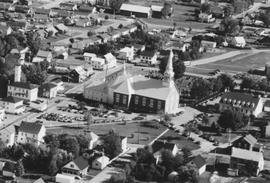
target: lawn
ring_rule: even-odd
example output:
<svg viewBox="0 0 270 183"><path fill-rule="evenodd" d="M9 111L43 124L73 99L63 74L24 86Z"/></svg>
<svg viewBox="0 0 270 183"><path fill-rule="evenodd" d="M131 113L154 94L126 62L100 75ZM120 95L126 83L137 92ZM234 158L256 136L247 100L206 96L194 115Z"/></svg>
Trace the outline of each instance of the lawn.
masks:
<svg viewBox="0 0 270 183"><path fill-rule="evenodd" d="M94 126L91 127L91 131L99 135L103 135L107 133L111 130L113 130L117 132L121 136L127 136L128 138L128 143L147 145L165 130L167 128L160 124L152 122L150 122L146 123L159 128L148 127L142 123L130 123L125 125L123 124L110 124ZM170 130L160 139L165 140L175 143L179 145L179 148L187 147L191 149L191 150L199 148L199 146L188 140L182 136L171 130ZM83 134L86 132L82 129L70 128L66 128L62 127L64 128L51 129L47 129L48 133L58 134L61 133L79 134Z"/></svg>

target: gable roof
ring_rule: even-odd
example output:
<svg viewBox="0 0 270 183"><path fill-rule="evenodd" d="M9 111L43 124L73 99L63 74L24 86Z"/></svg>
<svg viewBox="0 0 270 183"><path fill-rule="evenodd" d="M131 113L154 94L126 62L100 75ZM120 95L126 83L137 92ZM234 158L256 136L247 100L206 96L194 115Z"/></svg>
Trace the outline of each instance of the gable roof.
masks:
<svg viewBox="0 0 270 183"><path fill-rule="evenodd" d="M255 109L257 106L260 99L252 96L253 95L243 93L235 92L226 92L221 96L220 103L234 104L237 103L240 105L247 107L251 107Z"/></svg>
<svg viewBox="0 0 270 183"><path fill-rule="evenodd" d="M205 159L200 155L198 155L194 157L191 161L192 162L195 164L198 169L199 169L205 165L206 163Z"/></svg>
<svg viewBox="0 0 270 183"><path fill-rule="evenodd" d="M263 160L263 153L261 152L252 151L238 148L232 147L232 152L231 157L241 159L253 161L258 162L262 160Z"/></svg>
<svg viewBox="0 0 270 183"><path fill-rule="evenodd" d="M163 8L163 6L153 5L151 5L152 12L153 11L161 12Z"/></svg>
<svg viewBox="0 0 270 183"><path fill-rule="evenodd" d="M19 128L19 132L29 133L34 134L38 134L40 131L43 125L39 123L30 122L26 122L22 121Z"/></svg>
<svg viewBox="0 0 270 183"><path fill-rule="evenodd" d="M24 100L16 97L9 96L7 97L2 99L2 101L12 103L17 103L22 101Z"/></svg>
<svg viewBox="0 0 270 183"><path fill-rule="evenodd" d="M236 37L234 37L234 40L238 43L245 43L246 42L244 37L240 36Z"/></svg>
<svg viewBox="0 0 270 183"><path fill-rule="evenodd" d="M149 14L151 9L150 8L150 7L141 6L139 5L127 4L123 3L120 8L120 10L124 11L137 12L141 13L145 13Z"/></svg>
<svg viewBox="0 0 270 183"><path fill-rule="evenodd" d="M152 145L153 152L156 152L162 149L164 149L172 151L173 149L176 145L176 144L164 141L158 141L160 140L156 141L152 144Z"/></svg>
<svg viewBox="0 0 270 183"><path fill-rule="evenodd" d="M30 89L30 90L33 89L38 88L38 86L27 82L15 82L8 85L11 86L19 88Z"/></svg>
<svg viewBox="0 0 270 183"><path fill-rule="evenodd" d="M36 14L43 14L48 15L49 14L51 10L50 9L40 8L34 8L35 15Z"/></svg>
<svg viewBox="0 0 270 183"><path fill-rule="evenodd" d="M88 161L81 156L79 156L79 157L74 160L73 159L74 164L76 164L80 170L82 170L88 167L89 166Z"/></svg>
<svg viewBox="0 0 270 183"><path fill-rule="evenodd" d="M51 53L50 51L39 50L37 54L37 57L47 58Z"/></svg>
<svg viewBox="0 0 270 183"><path fill-rule="evenodd" d="M110 53L108 53L105 55L104 56L107 61L113 59L117 59Z"/></svg>
<svg viewBox="0 0 270 183"><path fill-rule="evenodd" d="M38 179L33 182L34 183L45 183L45 181L41 178Z"/></svg>
<svg viewBox="0 0 270 183"><path fill-rule="evenodd" d="M152 57L156 54L155 53L154 51L144 51L140 53L141 56Z"/></svg>
<svg viewBox="0 0 270 183"><path fill-rule="evenodd" d="M38 88L42 89L46 89L48 90L54 88L58 87L57 86L56 84L50 83L45 83L39 86L41 87Z"/></svg>

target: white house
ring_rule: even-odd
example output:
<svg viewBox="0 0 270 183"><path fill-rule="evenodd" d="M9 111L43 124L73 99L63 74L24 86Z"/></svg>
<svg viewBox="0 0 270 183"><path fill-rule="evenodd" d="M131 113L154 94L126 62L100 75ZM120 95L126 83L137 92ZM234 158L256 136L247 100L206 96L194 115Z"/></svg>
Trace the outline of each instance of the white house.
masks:
<svg viewBox="0 0 270 183"><path fill-rule="evenodd" d="M37 145L39 145L44 141L43 138L46 134L46 130L45 126L39 123L30 122L26 122L22 121L19 127L17 139L17 143L23 143L21 144L29 143L33 143Z"/></svg>
<svg viewBox="0 0 270 183"><path fill-rule="evenodd" d="M6 127L1 130L0 131L0 140L7 146L13 146L15 142L15 127L12 125Z"/></svg>
<svg viewBox="0 0 270 183"><path fill-rule="evenodd" d="M97 57L96 54L92 53L87 53L86 51L83 55L84 59L86 62L90 62L92 58Z"/></svg>
<svg viewBox="0 0 270 183"><path fill-rule="evenodd" d="M212 14L202 13L200 13L198 17L199 19L199 21L208 23L216 21L215 20L215 18L213 18Z"/></svg>
<svg viewBox="0 0 270 183"><path fill-rule="evenodd" d="M153 65L157 64L157 54L153 51L144 51L140 53L140 58L141 62L146 64Z"/></svg>
<svg viewBox="0 0 270 183"><path fill-rule="evenodd" d="M104 55L106 66L107 64L108 69L112 68L116 66L117 61L115 57L116 56L114 56L110 53L106 53L108 54Z"/></svg>
<svg viewBox="0 0 270 183"><path fill-rule="evenodd" d="M23 113L25 110L25 106L23 104L23 99L22 99L15 97L9 96L5 98L4 97L1 101L0 99L0 106L4 108L6 113L19 114Z"/></svg>
<svg viewBox="0 0 270 183"><path fill-rule="evenodd" d="M68 163L62 168L62 173L73 175L78 175L80 176L87 175L88 170L89 166L88 160L87 160L81 156Z"/></svg>
<svg viewBox="0 0 270 183"><path fill-rule="evenodd" d="M132 46L130 47L126 47L121 49L119 52L118 58L121 59L130 61L134 59L134 47Z"/></svg>
<svg viewBox="0 0 270 183"><path fill-rule="evenodd" d="M214 51L215 47L216 49L217 43L213 41L208 41L202 40L201 42L201 46L204 50L209 51Z"/></svg>
<svg viewBox="0 0 270 183"><path fill-rule="evenodd" d="M39 86L28 83L22 82L16 82L9 84L8 87L7 95L23 99L24 100L34 101L37 100L38 92L38 87Z"/></svg>
<svg viewBox="0 0 270 183"><path fill-rule="evenodd" d="M39 62L46 61L51 62L52 60L52 53L49 51L47 51L39 50L36 56L37 57L34 57L32 62Z"/></svg>
<svg viewBox="0 0 270 183"><path fill-rule="evenodd" d="M123 136L119 137L121 138L121 148L123 152L127 150L127 137Z"/></svg>
<svg viewBox="0 0 270 183"><path fill-rule="evenodd" d="M232 40L231 44L236 47L243 48L246 46L246 41L244 37L240 36L236 37L235 36Z"/></svg>
<svg viewBox="0 0 270 183"><path fill-rule="evenodd" d="M93 69L100 70L104 70L105 68L105 59L98 57L93 57L91 60L91 65Z"/></svg>
<svg viewBox="0 0 270 183"><path fill-rule="evenodd" d="M37 111L41 112L46 110L48 106L47 102L43 100L37 100L35 101L31 101L29 107Z"/></svg>
<svg viewBox="0 0 270 183"><path fill-rule="evenodd" d="M256 117L262 112L263 108L263 102L261 98L257 97L253 97L252 95L243 93L233 92L227 92L222 95L219 104L219 108L220 112L230 109L236 112L244 114L248 116L249 116L252 114Z"/></svg>
<svg viewBox="0 0 270 183"><path fill-rule="evenodd" d="M0 122L3 122L5 118L5 108L1 107L0 108Z"/></svg>
<svg viewBox="0 0 270 183"><path fill-rule="evenodd" d="M108 157L103 155L104 156L101 156L95 159L92 163L92 168L95 169L101 170L103 169L109 164L110 160Z"/></svg>
<svg viewBox="0 0 270 183"><path fill-rule="evenodd" d="M64 84L62 80L61 79L57 79L53 81L50 83L57 85L57 91L61 91L64 90L64 85L62 84Z"/></svg>
<svg viewBox="0 0 270 183"><path fill-rule="evenodd" d="M200 155L198 155L192 159L188 164L192 166L196 166L194 167L196 168L199 175L203 174L206 170L206 162L204 158Z"/></svg>
<svg viewBox="0 0 270 183"><path fill-rule="evenodd" d="M74 176L64 175L66 174L60 174L58 173L55 177L55 181L58 183L74 183L75 181L75 180Z"/></svg>
<svg viewBox="0 0 270 183"><path fill-rule="evenodd" d="M152 148L156 162L157 163L163 160L161 158L161 153L163 150L167 150L171 152L173 156L177 156L175 155L177 154L179 149L178 148L176 144L167 142L165 141L155 141L152 145L151 144Z"/></svg>

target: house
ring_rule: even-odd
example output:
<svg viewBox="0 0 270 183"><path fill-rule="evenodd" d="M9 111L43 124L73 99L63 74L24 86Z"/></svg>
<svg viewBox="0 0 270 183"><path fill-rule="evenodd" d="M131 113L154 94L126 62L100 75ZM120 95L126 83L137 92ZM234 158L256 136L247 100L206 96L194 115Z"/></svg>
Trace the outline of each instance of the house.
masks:
<svg viewBox="0 0 270 183"><path fill-rule="evenodd" d="M128 31L131 33L135 32L138 28L137 25L133 24L131 24L124 27L130 30Z"/></svg>
<svg viewBox="0 0 270 183"><path fill-rule="evenodd" d="M82 82L92 74L93 74L93 69L91 65L86 66L86 65L84 66L78 66L71 70L71 71L69 75L73 82Z"/></svg>
<svg viewBox="0 0 270 183"><path fill-rule="evenodd" d="M44 29L40 29L36 31L38 34L41 40L45 40L48 36L49 35L48 32L47 33Z"/></svg>
<svg viewBox="0 0 270 183"><path fill-rule="evenodd" d="M152 51L144 51L140 53L140 59L141 63L147 64L150 65L156 65L157 63L157 56L156 52Z"/></svg>
<svg viewBox="0 0 270 183"><path fill-rule="evenodd" d="M244 37L240 36L236 37L233 37L232 41L231 42L232 46L234 46L240 48L244 48L246 46L246 42Z"/></svg>
<svg viewBox="0 0 270 183"><path fill-rule="evenodd" d="M9 7L10 9L11 4L9 3L1 2L0 5L0 10L3 11L8 11Z"/></svg>
<svg viewBox="0 0 270 183"><path fill-rule="evenodd" d="M109 164L110 160L107 156L106 156L103 155L95 159L92 163L92 168L94 169L101 170L103 169Z"/></svg>
<svg viewBox="0 0 270 183"><path fill-rule="evenodd" d="M64 3L60 3L59 6L62 10L70 11L74 11L78 9L77 4L75 4L71 2L62 2Z"/></svg>
<svg viewBox="0 0 270 183"><path fill-rule="evenodd" d="M8 26L12 28L12 30L18 30L19 29L26 30L29 25L29 22L23 21L8 21L6 22L7 26Z"/></svg>
<svg viewBox="0 0 270 183"><path fill-rule="evenodd" d="M131 47L127 47L123 48L120 50L117 58L124 60L130 61L134 60L134 48L132 45Z"/></svg>
<svg viewBox="0 0 270 183"><path fill-rule="evenodd" d="M0 132L0 139L4 144L7 148L8 146L10 147L14 145L15 141L15 136L16 132L15 131L15 127L12 125L6 127L1 129Z"/></svg>
<svg viewBox="0 0 270 183"><path fill-rule="evenodd" d="M0 108L0 122L3 122L5 118L5 108L1 107Z"/></svg>
<svg viewBox="0 0 270 183"><path fill-rule="evenodd" d="M89 166L88 160L87 160L81 156L78 157L72 161L66 164L62 169L62 173L74 175L77 175L82 176L87 175Z"/></svg>
<svg viewBox="0 0 270 183"><path fill-rule="evenodd" d="M108 34L110 35L112 40L116 40L117 38L121 37L122 34L120 30L114 30Z"/></svg>
<svg viewBox="0 0 270 183"><path fill-rule="evenodd" d="M40 84L38 91L38 96L41 97L50 98L48 99L55 98L57 94L57 92L58 86L56 84L50 83L45 83L41 85Z"/></svg>
<svg viewBox="0 0 270 183"><path fill-rule="evenodd" d="M196 169L198 173L198 175L199 175L203 174L206 170L206 162L204 158L200 155L198 155L192 158L192 160L187 164L193 166L196 168Z"/></svg>
<svg viewBox="0 0 270 183"><path fill-rule="evenodd" d="M86 51L83 55L84 59L86 62L90 62L92 58L97 57L96 54L92 53L87 53Z"/></svg>
<svg viewBox="0 0 270 183"><path fill-rule="evenodd" d="M99 136L92 132L91 131L88 135L88 136L90 140L89 145L89 149L91 150L95 148L96 146L97 145L98 145L99 140Z"/></svg>
<svg viewBox="0 0 270 183"><path fill-rule="evenodd" d="M106 53L108 54L104 55L106 66L108 69L112 68L116 66L117 61L115 57L115 56L110 53Z"/></svg>
<svg viewBox="0 0 270 183"><path fill-rule="evenodd" d="M26 143L32 143L38 145L39 145L44 142L43 138L46 134L46 130L45 126L39 123L33 122L26 122L22 121L20 125L18 130L17 143L25 144Z"/></svg>
<svg viewBox="0 0 270 183"><path fill-rule="evenodd" d="M33 181L32 183L44 183L46 182L42 179L44 178L40 178L38 179Z"/></svg>
<svg viewBox="0 0 270 183"><path fill-rule="evenodd" d="M36 8L38 7L34 8L34 10L33 10L35 14L40 14L49 15L51 11L50 9L40 8Z"/></svg>
<svg viewBox="0 0 270 183"><path fill-rule="evenodd" d="M172 39L183 38L187 36L187 32L184 30L177 30L173 31L173 32L171 36Z"/></svg>
<svg viewBox="0 0 270 183"><path fill-rule="evenodd" d="M168 62L165 73L166 79L162 80L150 78L140 75L136 75L132 76L126 72L125 64L124 62L123 67L117 67L112 69L105 73L106 74L104 80L94 82L84 87L84 91L83 95L85 99L92 100L109 104L121 109L128 110L126 109L136 112L144 112L155 113L162 110L166 113L176 113L179 109L179 95L178 91L175 86L173 79L174 75L172 64L173 54L171 50L169 57Z"/></svg>
<svg viewBox="0 0 270 183"><path fill-rule="evenodd" d="M69 28L62 23L55 25L55 27L58 31L58 32L62 34L66 34L69 30Z"/></svg>
<svg viewBox="0 0 270 183"><path fill-rule="evenodd" d="M5 177L11 177L15 178L17 176L15 175L16 169L16 164L15 162L7 161L6 161L2 171L2 175Z"/></svg>
<svg viewBox="0 0 270 183"><path fill-rule="evenodd" d="M125 16L133 16L141 18L149 18L151 15L151 9L152 8L143 6L130 4L123 3L120 8L120 14L124 15Z"/></svg>
<svg viewBox="0 0 270 183"><path fill-rule="evenodd" d="M209 41L203 40L201 42L201 47L206 51L214 51L217 45L217 43L213 41Z"/></svg>
<svg viewBox="0 0 270 183"><path fill-rule="evenodd" d="M34 57L32 62L40 62L44 61L51 62L52 60L52 53L49 51L47 51L39 50L36 56L37 57Z"/></svg>
<svg viewBox="0 0 270 183"><path fill-rule="evenodd" d="M90 20L88 19L78 19L75 23L76 26L81 27L88 27L92 25Z"/></svg>
<svg viewBox="0 0 270 183"><path fill-rule="evenodd" d="M127 137L123 136L120 136L121 142L121 146L122 152L125 152L127 149Z"/></svg>
<svg viewBox="0 0 270 183"><path fill-rule="evenodd" d="M60 79L55 79L57 80L53 80L51 83L56 85L57 87L57 91L61 91L64 90L64 85L62 84L64 84L62 80Z"/></svg>
<svg viewBox="0 0 270 183"><path fill-rule="evenodd" d="M106 33L102 33L104 34L99 34L97 37L101 39L103 43L107 43L110 39L111 41L111 35L110 35Z"/></svg>
<svg viewBox="0 0 270 183"><path fill-rule="evenodd" d="M225 92L221 97L219 104L219 111L222 112L228 109L232 110L238 113L241 113L248 116L253 115L256 117L262 112L263 108L263 103L262 99L258 97L258 98L253 96L249 94L234 92Z"/></svg>
<svg viewBox="0 0 270 183"><path fill-rule="evenodd" d="M93 69L100 70L104 70L105 68L105 59L103 58L97 57L93 57L91 60L91 65Z"/></svg>
<svg viewBox="0 0 270 183"><path fill-rule="evenodd" d="M37 23L45 24L46 23L49 21L49 16L45 14L36 14L33 16L33 20Z"/></svg>
<svg viewBox="0 0 270 183"><path fill-rule="evenodd" d="M58 32L58 30L51 24L47 25L47 27L45 28L46 32L50 33L48 32L50 32L52 37L53 36L56 36Z"/></svg>
<svg viewBox="0 0 270 183"><path fill-rule="evenodd" d="M25 110L25 106L23 104L23 99L22 99L15 97L9 96L5 98L4 97L1 101L0 99L0 106L4 108L6 113L16 114L20 114L24 112Z"/></svg>
<svg viewBox="0 0 270 183"><path fill-rule="evenodd" d="M145 51L145 45L137 44L132 45L134 48L134 52L136 53Z"/></svg>
<svg viewBox="0 0 270 183"><path fill-rule="evenodd" d="M202 13L201 12L198 16L199 21L207 23L210 23L215 21L215 18L213 18L212 14Z"/></svg>
<svg viewBox="0 0 270 183"><path fill-rule="evenodd" d="M63 174L57 173L57 175L55 177L55 181L58 183L75 183L75 177L73 176Z"/></svg>
<svg viewBox="0 0 270 183"><path fill-rule="evenodd" d="M127 35L131 34L130 33L130 32L129 28L126 28L124 27L120 29L119 30L122 36Z"/></svg>
<svg viewBox="0 0 270 183"><path fill-rule="evenodd" d="M153 5L151 5L152 17L153 18L162 18L162 12L163 6Z"/></svg>
<svg viewBox="0 0 270 183"><path fill-rule="evenodd" d="M160 141L159 140L155 141L151 146L153 151L153 154L156 160L156 163L158 163L162 161L161 156L161 152L164 150L168 150L173 154L171 155L176 156L176 153L177 155L179 149L178 148L176 144L164 141Z"/></svg>
<svg viewBox="0 0 270 183"><path fill-rule="evenodd" d="M254 137L250 134L246 135L243 135L238 137L232 142L232 146L236 148L244 149L252 151L261 152L263 151L263 145L258 143L256 138Z"/></svg>
<svg viewBox="0 0 270 183"><path fill-rule="evenodd" d="M28 13L29 9L29 7L28 6L20 5L15 5L14 7L14 11L18 13L25 13L23 14Z"/></svg>
<svg viewBox="0 0 270 183"><path fill-rule="evenodd" d="M68 11L61 9L52 9L52 10L49 15L50 17L54 18L55 17L59 17L66 18L70 16L70 15L69 11Z"/></svg>
<svg viewBox="0 0 270 183"><path fill-rule="evenodd" d="M32 101L29 103L29 107L36 111L41 112L45 111L48 107L48 101L40 100L35 100L37 101Z"/></svg>
<svg viewBox="0 0 270 183"><path fill-rule="evenodd" d="M260 171L264 169L264 162L263 153L261 152L252 151L238 148L233 147L232 150L230 163L230 167L233 169L237 169L239 175L249 175L256 176L258 175Z"/></svg>
<svg viewBox="0 0 270 183"><path fill-rule="evenodd" d="M8 26L0 25L0 34L1 36L5 36L11 34L13 30L12 29L12 28Z"/></svg>
<svg viewBox="0 0 270 183"><path fill-rule="evenodd" d="M19 98L24 100L35 101L37 98L38 91L38 87L39 86L28 83L22 82L16 82L9 84L8 87L7 95L10 96Z"/></svg>
<svg viewBox="0 0 270 183"><path fill-rule="evenodd" d="M78 9L78 11L87 13L92 14L96 13L96 7L91 6L84 4L82 5L80 5Z"/></svg>

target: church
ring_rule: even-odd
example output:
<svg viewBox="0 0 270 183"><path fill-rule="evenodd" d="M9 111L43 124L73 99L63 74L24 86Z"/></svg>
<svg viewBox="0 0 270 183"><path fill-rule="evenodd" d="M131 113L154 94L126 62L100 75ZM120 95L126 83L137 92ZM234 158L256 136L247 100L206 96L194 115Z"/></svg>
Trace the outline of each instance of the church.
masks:
<svg viewBox="0 0 270 183"><path fill-rule="evenodd" d="M160 80L148 78L140 75L136 76L131 76L127 73L125 63L123 67L120 71L117 71L105 76L104 80L94 83L92 83L84 88L84 98L90 100L109 104L117 108L128 110L135 112L139 112L156 113L160 111L170 114L176 113L178 111L179 103L179 93L176 87L174 82L173 61L173 53L171 50L170 53L169 58L164 75L164 79Z"/></svg>

